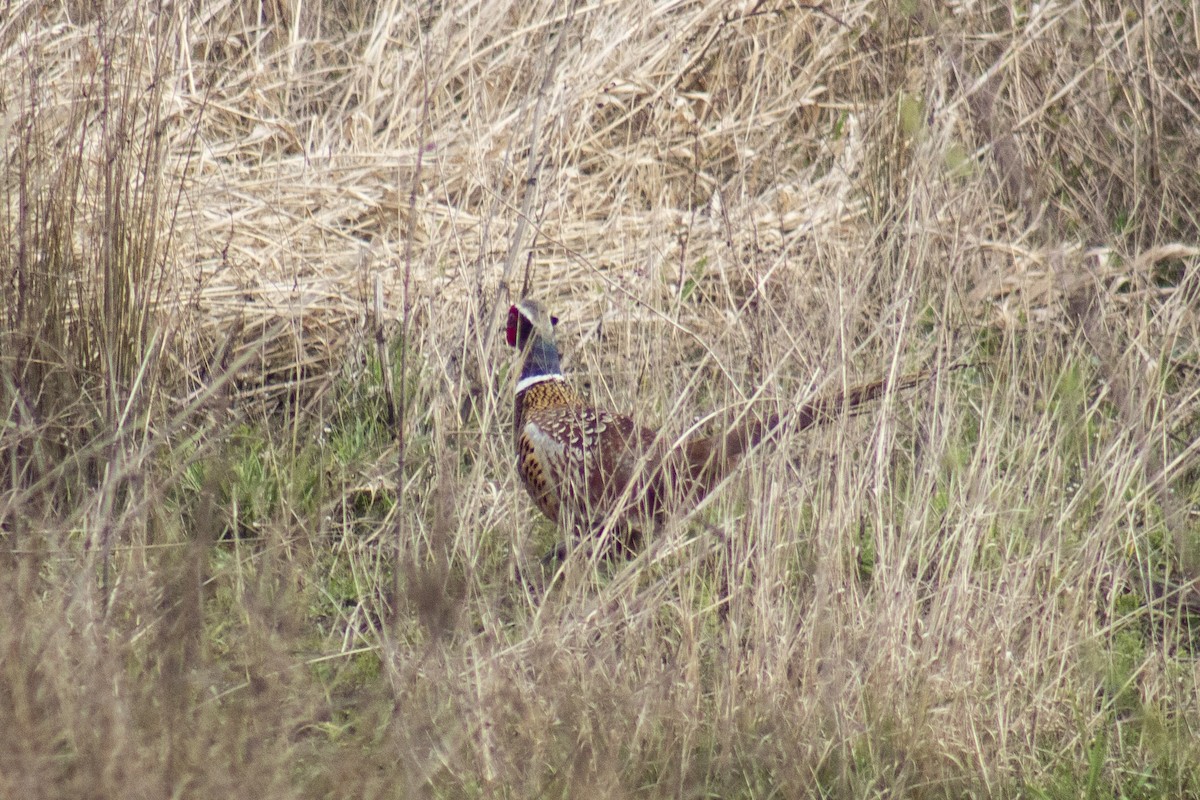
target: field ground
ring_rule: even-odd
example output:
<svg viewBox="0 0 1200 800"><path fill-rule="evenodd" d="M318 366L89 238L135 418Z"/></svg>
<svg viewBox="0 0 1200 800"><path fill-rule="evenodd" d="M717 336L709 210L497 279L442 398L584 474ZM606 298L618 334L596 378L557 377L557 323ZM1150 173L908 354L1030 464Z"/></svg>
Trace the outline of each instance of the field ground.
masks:
<svg viewBox="0 0 1200 800"><path fill-rule="evenodd" d="M1200 10L1179 2L776 2L436 3L69 0L6 3L0 17L0 248L4 262L0 346L0 796L29 798L762 797L1200 797ZM861 414L757 449L703 506L670 519L635 560L611 563L574 551L555 580L539 565L561 533L538 515L514 476L511 435L514 356L500 332L509 302L526 291L556 311L567 370L593 399L677 435L743 414L764 415L881 376L930 370L916 391L890 394Z"/></svg>

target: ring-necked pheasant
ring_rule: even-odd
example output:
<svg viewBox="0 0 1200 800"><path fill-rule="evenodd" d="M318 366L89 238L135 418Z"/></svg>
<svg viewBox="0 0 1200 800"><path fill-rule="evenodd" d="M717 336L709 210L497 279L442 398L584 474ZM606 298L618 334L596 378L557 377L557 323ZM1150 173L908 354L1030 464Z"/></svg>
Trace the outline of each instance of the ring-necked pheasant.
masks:
<svg viewBox="0 0 1200 800"><path fill-rule="evenodd" d="M716 436L691 437L676 446L626 416L598 409L585 401L563 378L554 329L558 320L532 300L523 299L509 309L506 341L524 355L515 395L514 432L518 474L536 505L548 518L578 532L594 532L613 522L620 544L636 546L636 529L628 518L659 523L665 514L687 502L698 502L720 482L743 454L784 422L797 430L834 419L883 394L889 387L887 380L870 383L845 393L814 400L781 417L748 421ZM904 378L896 388L914 385L920 378Z"/></svg>

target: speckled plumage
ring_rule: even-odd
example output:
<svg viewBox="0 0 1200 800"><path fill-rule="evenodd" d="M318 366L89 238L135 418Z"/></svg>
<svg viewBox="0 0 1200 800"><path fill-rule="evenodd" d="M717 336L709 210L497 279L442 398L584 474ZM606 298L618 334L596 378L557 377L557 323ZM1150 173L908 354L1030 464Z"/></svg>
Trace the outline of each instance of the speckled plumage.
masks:
<svg viewBox="0 0 1200 800"><path fill-rule="evenodd" d="M593 527L615 513L620 514L639 505L649 511L648 481L635 482L635 490L627 494L626 489L637 475L648 474L645 454L650 453L655 437L653 432L639 427L629 418L590 407L560 378L553 378L532 385L518 394L515 403L515 439L518 473L527 490L541 511L551 520L568 522L576 527Z"/></svg>

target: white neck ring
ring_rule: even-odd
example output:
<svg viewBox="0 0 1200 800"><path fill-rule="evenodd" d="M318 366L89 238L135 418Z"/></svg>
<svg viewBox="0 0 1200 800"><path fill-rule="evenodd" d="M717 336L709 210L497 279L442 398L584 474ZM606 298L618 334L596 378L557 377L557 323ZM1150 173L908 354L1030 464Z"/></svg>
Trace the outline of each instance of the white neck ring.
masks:
<svg viewBox="0 0 1200 800"><path fill-rule="evenodd" d="M520 379L516 386L516 393L519 393L539 383L551 380L563 380L563 375L560 373L551 373L531 376Z"/></svg>

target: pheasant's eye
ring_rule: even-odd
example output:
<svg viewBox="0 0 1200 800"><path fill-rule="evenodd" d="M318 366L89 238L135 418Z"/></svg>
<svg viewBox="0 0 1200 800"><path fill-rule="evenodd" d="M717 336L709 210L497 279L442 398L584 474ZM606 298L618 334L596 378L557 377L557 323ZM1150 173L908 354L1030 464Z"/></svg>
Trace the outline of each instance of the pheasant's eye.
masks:
<svg viewBox="0 0 1200 800"><path fill-rule="evenodd" d="M507 320L506 335L507 344L511 347L517 347L517 331L519 319L519 312L515 305L510 307Z"/></svg>
<svg viewBox="0 0 1200 800"><path fill-rule="evenodd" d="M552 326L557 326L557 325L559 321L558 317L552 315L551 318L551 322Z"/></svg>

